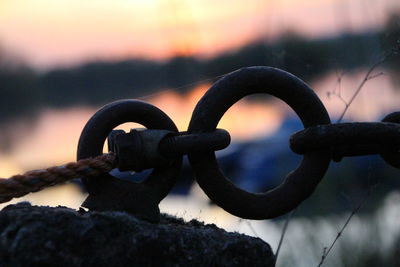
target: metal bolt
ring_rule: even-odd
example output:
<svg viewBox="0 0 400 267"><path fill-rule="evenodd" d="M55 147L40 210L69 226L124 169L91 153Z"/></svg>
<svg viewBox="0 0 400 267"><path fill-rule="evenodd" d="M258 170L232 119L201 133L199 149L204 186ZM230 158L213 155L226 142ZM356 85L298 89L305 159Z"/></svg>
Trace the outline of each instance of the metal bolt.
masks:
<svg viewBox="0 0 400 267"><path fill-rule="evenodd" d="M230 135L226 130L221 129L217 129L213 132L199 133L195 133L191 134L186 132L182 132L177 135L168 136L161 140L159 147L160 152L167 157L175 157L179 155L184 155L186 154L221 150L225 148L229 145L231 140Z"/></svg>
<svg viewBox="0 0 400 267"><path fill-rule="evenodd" d="M109 150L116 153L118 161L118 169L121 171L140 171L145 169L168 165L178 157L186 154L220 150L226 148L230 143L230 135L226 130L218 129L212 132L191 134L183 132L177 134L170 131L150 129L132 129L129 133L119 130L115 130L110 133L108 137L108 144Z"/></svg>

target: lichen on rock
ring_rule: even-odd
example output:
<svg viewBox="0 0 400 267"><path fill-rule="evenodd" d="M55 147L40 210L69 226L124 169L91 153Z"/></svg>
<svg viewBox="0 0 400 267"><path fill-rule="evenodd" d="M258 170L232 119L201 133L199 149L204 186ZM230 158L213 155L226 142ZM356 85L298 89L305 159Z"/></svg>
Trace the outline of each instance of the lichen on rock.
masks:
<svg viewBox="0 0 400 267"><path fill-rule="evenodd" d="M231 233L221 229L212 224L207 225L196 220L185 222L181 219L164 214L162 214L160 223L156 224L145 221L123 212L87 212L83 210L77 211L64 207L45 207L31 206L27 201L18 204L5 207L0 213L0 258L1 266L97 266L270 266L274 266L274 255L269 245L260 239L237 233Z"/></svg>

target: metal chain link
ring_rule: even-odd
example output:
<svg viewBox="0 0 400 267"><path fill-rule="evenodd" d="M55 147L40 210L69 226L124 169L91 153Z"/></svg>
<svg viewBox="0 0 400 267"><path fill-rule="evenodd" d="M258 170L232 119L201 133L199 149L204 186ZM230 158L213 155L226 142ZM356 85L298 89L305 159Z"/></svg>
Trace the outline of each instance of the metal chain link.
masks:
<svg viewBox="0 0 400 267"><path fill-rule="evenodd" d="M211 200L233 215L249 219L264 219L277 217L291 211L312 194L325 174L331 160L339 160L345 156L356 156L370 154L380 154L387 163L400 169L400 112L389 114L381 122L371 123L345 123L331 124L329 116L324 106L316 94L305 83L295 76L279 69L268 67L249 67L230 73L215 83L196 105L187 132L179 133L173 121L163 112L156 107L144 102L135 100L122 100L108 104L94 114L83 129L78 146L78 161L61 166L29 172L6 179L0 179L0 203L80 176L90 196L81 204L91 210L116 210L129 212L156 221L159 213L158 204L172 189L181 168L183 154L188 154L197 182ZM253 193L242 190L229 181L220 170L214 152L229 145L230 137L228 132L216 129L221 118L229 108L243 97L257 93L267 93L279 98L291 106L300 118L305 129L293 134L289 140L293 151L304 155L300 166L289 174L281 184L272 190L262 193ZM117 167L121 170L138 170L154 168L150 175L143 181L136 183L119 179L109 174L112 169ZM128 133L112 130L117 126L126 122L135 122L143 125L147 128L147 132L132 131ZM108 137L109 150L116 153L102 154L104 143Z"/></svg>
<svg viewBox="0 0 400 267"><path fill-rule="evenodd" d="M324 125L319 125L302 130L295 133L290 137L290 147L295 153L302 154L312 151L323 150L329 150L331 154L331 158L335 161L340 161L343 157L360 156L376 154L380 154L385 161L390 165L396 168L400 168L400 122L400 112L395 112L388 115L380 122L363 122L339 123Z"/></svg>

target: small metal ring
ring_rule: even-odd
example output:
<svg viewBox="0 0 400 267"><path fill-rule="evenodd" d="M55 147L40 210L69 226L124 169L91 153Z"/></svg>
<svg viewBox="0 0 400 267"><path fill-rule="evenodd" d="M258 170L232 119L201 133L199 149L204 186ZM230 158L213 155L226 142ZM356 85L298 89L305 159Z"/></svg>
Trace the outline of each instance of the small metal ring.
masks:
<svg viewBox="0 0 400 267"><path fill-rule="evenodd" d="M189 154L189 159L196 175L197 181L208 197L225 210L234 215L249 219L264 219L273 218L284 214L295 208L304 200L310 196L324 175L329 165L330 155L328 150L320 150L305 154L299 167L290 173L281 185L265 193L251 193L237 187L227 179L219 169L214 152ZM223 115L231 106L242 98L250 94L263 93L270 94L284 101L297 113L305 127L315 126L321 124L330 124L330 119L328 113L318 97L303 81L291 74L275 68L267 67L250 67L241 69L227 75L215 83L201 99L194 110L188 131L192 133L209 132L215 130L218 123Z"/></svg>
<svg viewBox="0 0 400 267"><path fill-rule="evenodd" d="M137 100L121 100L106 105L94 114L84 127L79 140L77 156L78 160L80 159L98 156L103 153L103 145L109 133L116 127L121 124L128 122L135 122L141 124L149 129L160 129L178 132L177 128L173 121L162 111L153 105ZM152 172L142 183L147 186L150 186L157 196L158 203L166 196L173 186L181 168L182 161L182 157L178 158L170 166L155 168ZM101 189L102 181L113 177L109 173L95 179L91 179L83 178L82 180L89 194L95 194Z"/></svg>
<svg viewBox="0 0 400 267"><path fill-rule="evenodd" d="M389 150L391 149L385 149L385 151L380 153L381 157L385 160L385 162L394 167L400 169L400 155L399 151L395 152ZM389 114L382 119L382 123L383 122L400 123L400 112L394 112L390 114Z"/></svg>

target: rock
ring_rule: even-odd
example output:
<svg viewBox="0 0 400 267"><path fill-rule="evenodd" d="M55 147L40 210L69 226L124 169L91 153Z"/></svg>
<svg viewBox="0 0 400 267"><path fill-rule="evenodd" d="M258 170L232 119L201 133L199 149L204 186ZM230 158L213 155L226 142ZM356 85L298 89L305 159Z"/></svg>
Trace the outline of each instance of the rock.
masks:
<svg viewBox="0 0 400 267"><path fill-rule="evenodd" d="M141 220L131 215L121 212L87 212L82 210L78 211L63 207L44 207L32 206L26 202L15 205L9 205L0 212L0 260L1 266L97 266L249 266L274 266L274 256L269 245L258 238L250 237L242 234L227 232L213 225L207 225L195 220L186 223L181 219L162 214L160 224L155 224Z"/></svg>

